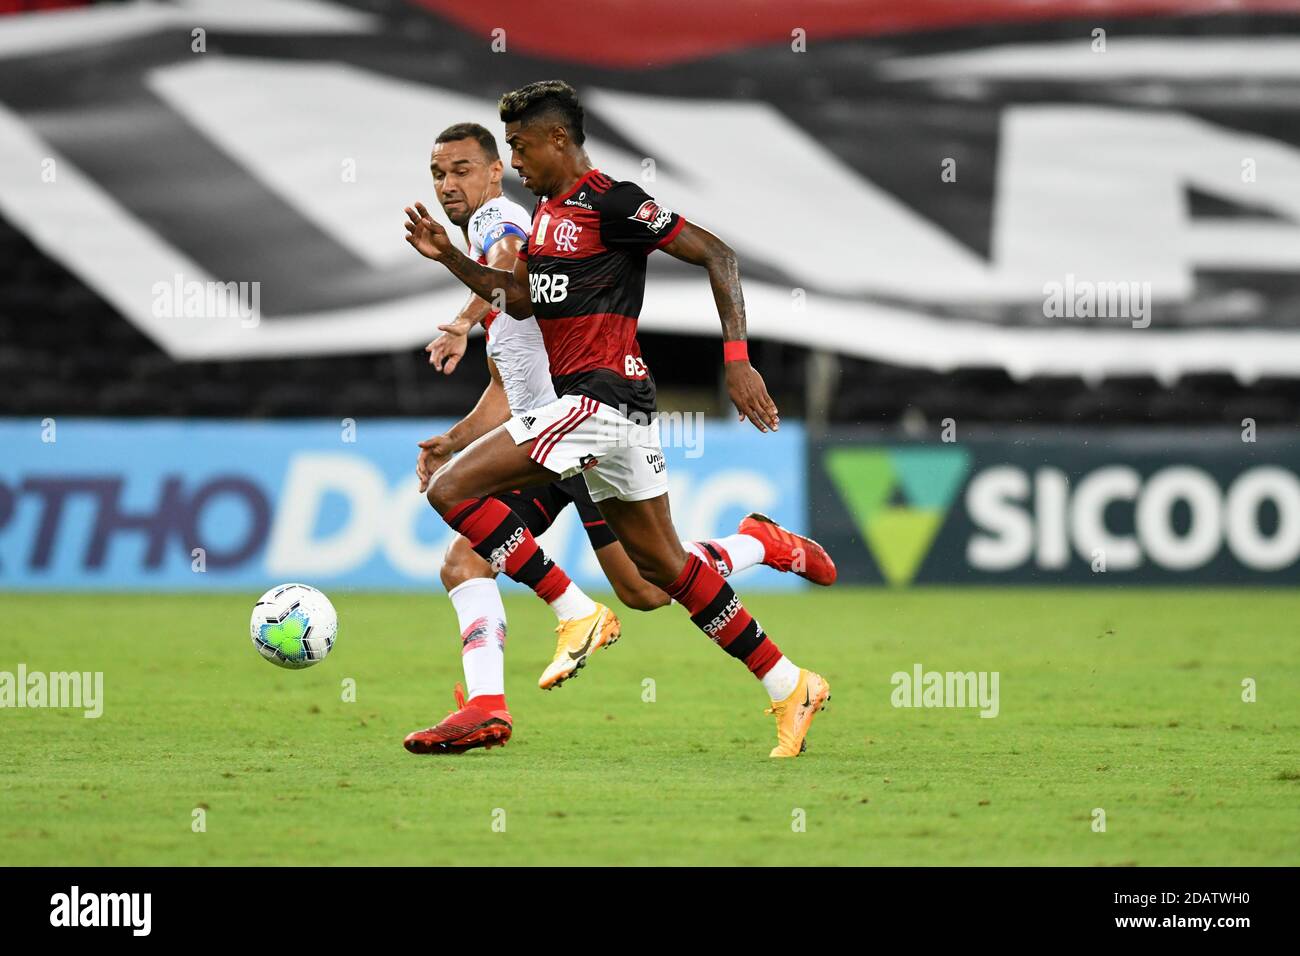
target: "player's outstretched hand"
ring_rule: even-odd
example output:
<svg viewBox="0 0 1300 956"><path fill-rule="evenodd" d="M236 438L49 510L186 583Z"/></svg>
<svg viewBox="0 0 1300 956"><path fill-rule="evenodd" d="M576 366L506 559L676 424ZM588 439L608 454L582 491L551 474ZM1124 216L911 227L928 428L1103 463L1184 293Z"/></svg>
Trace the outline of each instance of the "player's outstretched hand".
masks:
<svg viewBox="0 0 1300 956"><path fill-rule="evenodd" d="M438 435L417 444L421 450L417 460L416 472L420 482L419 489L422 493L427 491L432 476L452 458L453 452L450 441L445 435Z"/></svg>
<svg viewBox="0 0 1300 956"><path fill-rule="evenodd" d="M444 333L427 345L425 350L429 353L429 362L436 370L448 375L453 372L466 352L468 331L473 326L461 320L437 327Z"/></svg>
<svg viewBox="0 0 1300 956"><path fill-rule="evenodd" d="M775 404L768 393L763 379L759 372L746 361L732 361L725 365L726 382L729 394L738 411L740 421L750 420L760 431L777 430L779 426L779 415Z"/></svg>
<svg viewBox="0 0 1300 956"><path fill-rule="evenodd" d="M445 229L433 220L422 203L417 202L413 207L404 208L409 221L404 223L407 232L406 241L422 255L436 261L441 259L454 248Z"/></svg>

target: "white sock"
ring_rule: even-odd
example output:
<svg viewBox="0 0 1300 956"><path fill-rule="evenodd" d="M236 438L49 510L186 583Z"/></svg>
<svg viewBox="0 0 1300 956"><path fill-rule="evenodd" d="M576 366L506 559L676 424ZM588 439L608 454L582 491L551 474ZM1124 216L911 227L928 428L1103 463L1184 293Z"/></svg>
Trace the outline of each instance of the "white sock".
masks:
<svg viewBox="0 0 1300 956"><path fill-rule="evenodd" d="M596 609L595 603L575 584L570 582L564 592L554 600L549 603L560 621L574 620L587 617L595 613Z"/></svg>
<svg viewBox="0 0 1300 956"><path fill-rule="evenodd" d="M793 693L798 683L800 675L800 668L783 655L778 662L761 678L761 682L771 700L775 702L783 701Z"/></svg>
<svg viewBox="0 0 1300 956"><path fill-rule="evenodd" d="M448 595L457 613L462 639L462 660L468 699L483 695L504 695L504 647L506 636L506 617L501 597L495 580L491 578L473 578L449 590Z"/></svg>
<svg viewBox="0 0 1300 956"><path fill-rule="evenodd" d="M684 548L715 568L725 577L761 563L765 556L765 550L762 542L751 536L737 533L723 537L707 540L725 551L730 565L725 569L718 567L712 556L700 545L704 542L682 542Z"/></svg>

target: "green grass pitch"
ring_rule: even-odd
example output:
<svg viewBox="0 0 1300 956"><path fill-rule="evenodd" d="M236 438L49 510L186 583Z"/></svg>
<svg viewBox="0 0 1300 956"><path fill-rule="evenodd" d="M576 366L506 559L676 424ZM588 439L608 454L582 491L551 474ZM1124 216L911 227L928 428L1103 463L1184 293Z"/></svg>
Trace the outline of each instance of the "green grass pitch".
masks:
<svg viewBox="0 0 1300 956"><path fill-rule="evenodd" d="M457 757L415 757L402 750L402 736L444 716L461 667L454 615L443 595L330 594L341 614L340 637L329 660L302 672L281 671L259 658L246 635L251 598L242 596L0 595L0 671L103 671L105 704L99 720L68 710L0 709L0 861L6 864L457 864L1027 864L1031 865L1300 864L1300 595L1283 590L835 590L788 595L751 594L746 603L788 654L828 676L835 694L798 761L768 760L775 733L758 682L693 628L679 608L622 613L625 637L564 688L544 694L534 684L553 647L551 613L530 595L508 597L507 682L516 735L506 747ZM984 720L974 710L893 708L890 675L920 662L927 670L1000 672L1000 714ZM1245 678L1256 681L1257 701L1241 699ZM355 680L356 702L342 700L343 679ZM205 810L206 832L193 830L194 810ZM1094 809L1105 810L1105 832L1094 832Z"/></svg>

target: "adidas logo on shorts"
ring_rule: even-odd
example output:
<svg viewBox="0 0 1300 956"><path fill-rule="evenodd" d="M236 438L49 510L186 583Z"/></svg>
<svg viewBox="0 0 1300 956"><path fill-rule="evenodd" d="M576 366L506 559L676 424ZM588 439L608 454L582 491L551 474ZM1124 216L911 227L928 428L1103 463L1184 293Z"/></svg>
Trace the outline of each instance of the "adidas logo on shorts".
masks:
<svg viewBox="0 0 1300 956"><path fill-rule="evenodd" d="M521 423L526 430L531 430L535 424L536 420L535 416L526 416L521 419Z"/></svg>

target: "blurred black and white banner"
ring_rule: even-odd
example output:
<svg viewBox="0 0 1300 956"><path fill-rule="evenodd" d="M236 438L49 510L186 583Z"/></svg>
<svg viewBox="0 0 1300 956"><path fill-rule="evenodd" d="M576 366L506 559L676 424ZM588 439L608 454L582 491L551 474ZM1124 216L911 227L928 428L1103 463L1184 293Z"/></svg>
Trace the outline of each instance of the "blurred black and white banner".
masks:
<svg viewBox="0 0 1300 956"><path fill-rule="evenodd" d="M691 3L498 4L471 9L438 0L392 4L206 1L107 6L0 18L0 214L177 359L264 357L399 349L427 342L432 313L451 314L464 289L401 242L401 207L418 198L434 206L427 162L434 135L450 123L473 119L499 131L494 102L503 90L558 75L579 87L588 109L589 154L610 175L637 180L665 204L723 236L742 256L752 335L913 367L1003 366L1012 376L1149 374L1168 381L1190 371L1230 373L1242 381L1300 374L1300 8L1287 2L1022 2L838 4L726 0L684 17ZM642 323L647 329L717 335L708 283L679 263L657 256ZM233 315L200 299L212 287L232 289L246 311ZM509 172L508 191L531 205Z"/></svg>

